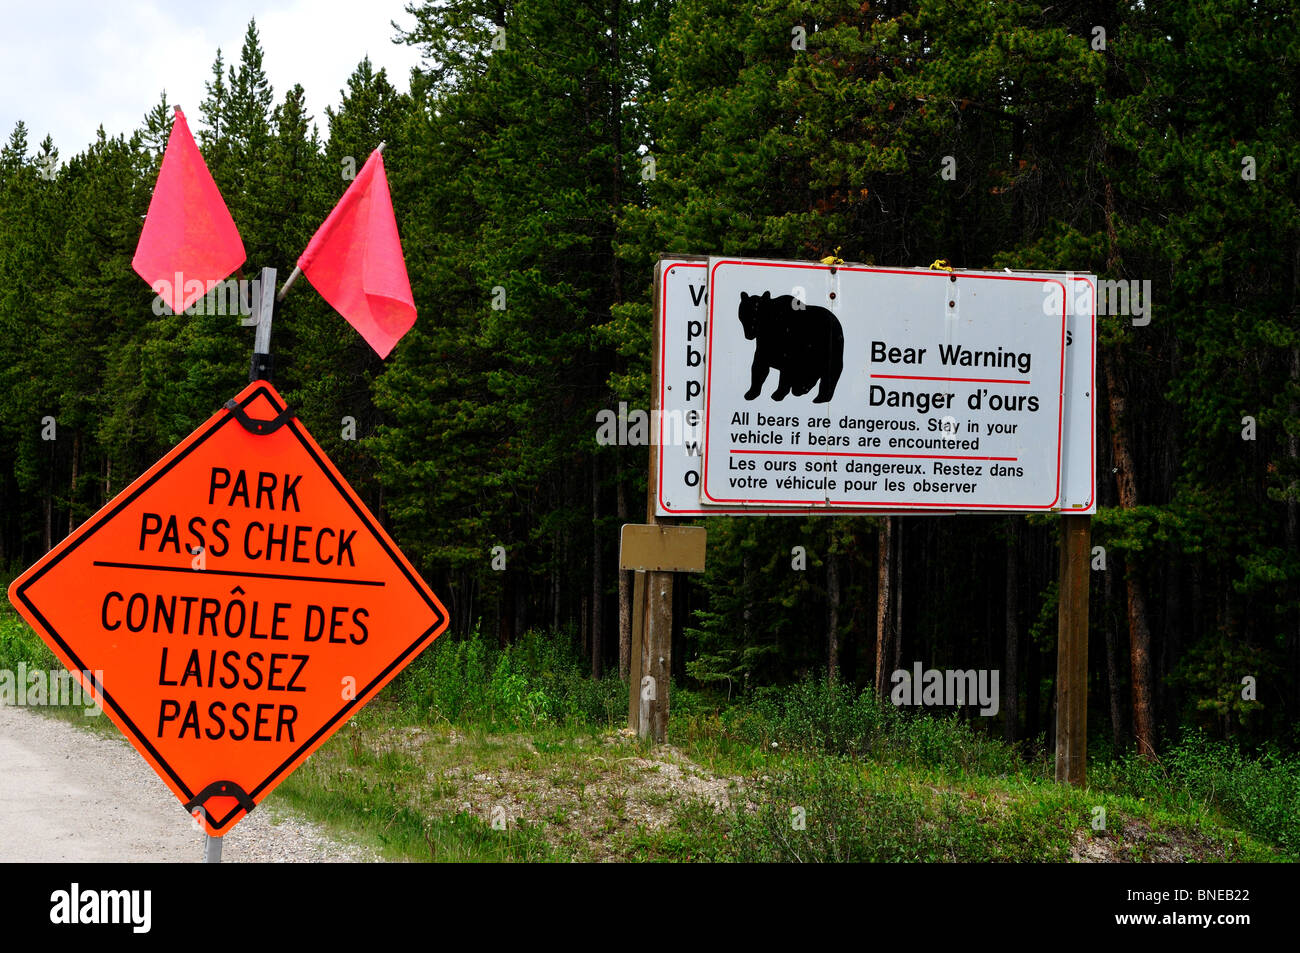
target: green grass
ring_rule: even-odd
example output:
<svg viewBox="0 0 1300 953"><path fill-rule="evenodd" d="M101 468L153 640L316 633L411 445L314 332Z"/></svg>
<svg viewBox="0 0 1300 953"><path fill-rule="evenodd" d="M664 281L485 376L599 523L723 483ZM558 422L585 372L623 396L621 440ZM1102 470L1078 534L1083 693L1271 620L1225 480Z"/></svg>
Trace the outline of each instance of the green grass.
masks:
<svg viewBox="0 0 1300 953"><path fill-rule="evenodd" d="M267 798L307 816L344 838L368 845L390 860L463 861L540 861L566 859L539 836L536 826L528 823L508 824L503 830L493 829L490 812L485 818L464 810L431 811L424 808L457 793L455 786L427 776L423 764L407 753L379 744L363 714L351 723Z"/></svg>
<svg viewBox="0 0 1300 953"><path fill-rule="evenodd" d="M861 764L829 758L795 764L762 786L759 804L721 820L730 836L711 841L723 848L712 858L751 861L958 861L962 862L1065 861L1091 847L1109 859L1268 860L1274 853L1252 840L1223 836L1189 813L1163 817L1139 804L1036 780L1018 785L1005 780L957 781L941 773L927 777L923 772L862 769ZM1095 807L1106 808L1107 829L1093 832L1088 822ZM803 807L805 831L793 830L790 807Z"/></svg>
<svg viewBox="0 0 1300 953"><path fill-rule="evenodd" d="M0 669L14 673L16 679L21 667L28 673L39 670L48 673L64 672L64 667L54 654L6 602L0 609ZM67 705L45 704L36 709L51 716L81 725L102 734L117 734L118 730L107 716L88 703ZM94 714L86 714L89 709Z"/></svg>
<svg viewBox="0 0 1300 953"><path fill-rule="evenodd" d="M627 689L616 677L593 682L565 638L532 633L505 651L481 639L439 641L272 793L265 807L293 810L391 860L528 861L608 860L813 861L1063 861L1076 858L1130 861L1247 861L1300 859L1300 763L1271 750L1252 757L1197 736L1173 746L1156 762L1096 758L1089 764L1089 790L1054 784L1048 760L1031 758L957 719L878 706L870 694L808 681L726 704L706 694L675 688L669 745L656 747L623 734ZM0 611L0 668L54 666L54 657L11 610ZM61 714L115 732L107 718L87 719L77 710Z"/></svg>
<svg viewBox="0 0 1300 953"><path fill-rule="evenodd" d="M1100 763L1090 767L1093 782L1106 789L1136 795L1152 790L1162 792L1161 802L1173 810L1215 810L1230 822L1275 845L1292 858L1300 858L1300 759L1286 757L1271 747L1250 758L1234 747L1191 732L1166 750L1156 762L1132 757Z"/></svg>
<svg viewBox="0 0 1300 953"><path fill-rule="evenodd" d="M24 663L30 668L36 667L48 669L59 664L53 653L7 603L0 610L0 668L15 671L20 663Z"/></svg>

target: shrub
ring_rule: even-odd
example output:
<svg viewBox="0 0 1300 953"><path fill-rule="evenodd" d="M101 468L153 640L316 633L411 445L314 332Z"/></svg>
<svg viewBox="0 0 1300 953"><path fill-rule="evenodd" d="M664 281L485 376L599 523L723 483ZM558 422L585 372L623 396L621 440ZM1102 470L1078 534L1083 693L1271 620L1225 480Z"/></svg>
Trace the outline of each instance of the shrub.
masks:
<svg viewBox="0 0 1300 953"><path fill-rule="evenodd" d="M531 631L514 644L503 649L486 640L477 629L463 641L443 636L393 681L392 697L415 716L448 721L453 723L529 727L547 723L569 723L604 728L622 722L626 706L626 686L616 675L593 681L586 672L588 664L572 647L566 634Z"/></svg>
<svg viewBox="0 0 1300 953"><path fill-rule="evenodd" d="M766 746L775 740L779 747L795 750L857 756L956 771L1003 774L1015 772L1023 766L1014 748L950 716L901 711L891 704L879 705L870 688L858 692L845 684L829 685L822 679L809 678L789 686L760 688L749 701L728 706L721 714L722 730L749 744Z"/></svg>
<svg viewBox="0 0 1300 953"><path fill-rule="evenodd" d="M1146 760L1133 756L1101 763L1091 770L1091 780L1096 785L1136 796L1155 796L1180 807L1196 803L1213 808L1226 819L1250 833L1270 841L1292 857L1300 857L1300 758L1283 756L1271 747L1252 758L1228 743L1211 740L1199 731L1188 732L1156 760Z"/></svg>

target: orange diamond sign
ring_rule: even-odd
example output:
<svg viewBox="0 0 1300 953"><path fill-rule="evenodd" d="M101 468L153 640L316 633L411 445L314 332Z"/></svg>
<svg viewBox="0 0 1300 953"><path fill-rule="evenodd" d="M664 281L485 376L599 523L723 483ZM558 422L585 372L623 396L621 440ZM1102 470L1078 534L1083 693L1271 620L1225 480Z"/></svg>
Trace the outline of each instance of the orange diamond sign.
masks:
<svg viewBox="0 0 1300 953"><path fill-rule="evenodd" d="M259 380L243 391L11 585L9 600L103 707L185 806L214 835L223 835L447 627L447 611L270 384Z"/></svg>

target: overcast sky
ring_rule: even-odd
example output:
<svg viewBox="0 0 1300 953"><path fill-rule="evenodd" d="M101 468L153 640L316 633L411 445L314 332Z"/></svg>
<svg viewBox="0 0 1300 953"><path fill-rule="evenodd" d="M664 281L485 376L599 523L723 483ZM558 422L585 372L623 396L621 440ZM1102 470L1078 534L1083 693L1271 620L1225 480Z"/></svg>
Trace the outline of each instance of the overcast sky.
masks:
<svg viewBox="0 0 1300 953"><path fill-rule="evenodd" d="M417 49L393 43L392 21L409 28L415 20L404 9L410 0L0 0L0 141L7 140L18 119L27 123L31 153L48 132L65 160L90 145L100 124L109 136L134 131L165 88L169 102L181 106L194 129L200 126L198 110L218 47L229 64L237 62L249 19L256 19L264 54L263 65L278 104L295 82L306 89L308 110L323 133L327 130L324 106L337 104L348 76L366 54L377 69L387 67L390 83L407 91L409 68L420 63Z"/></svg>

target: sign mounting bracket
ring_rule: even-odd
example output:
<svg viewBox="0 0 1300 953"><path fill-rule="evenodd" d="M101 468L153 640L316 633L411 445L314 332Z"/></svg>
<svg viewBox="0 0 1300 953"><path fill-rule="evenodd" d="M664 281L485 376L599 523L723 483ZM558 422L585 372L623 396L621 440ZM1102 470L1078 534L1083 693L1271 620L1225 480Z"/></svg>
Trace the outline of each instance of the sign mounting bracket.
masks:
<svg viewBox="0 0 1300 953"><path fill-rule="evenodd" d="M290 408L286 406L277 416L269 420L257 420L249 416L232 398L226 402L224 406L247 431L256 435L267 435L273 433L294 418L294 414Z"/></svg>
<svg viewBox="0 0 1300 953"><path fill-rule="evenodd" d="M228 781L215 781L204 788L184 805L187 811L192 813L195 809L203 806L207 800L213 797L234 797L246 813L250 813L257 805L238 782Z"/></svg>

